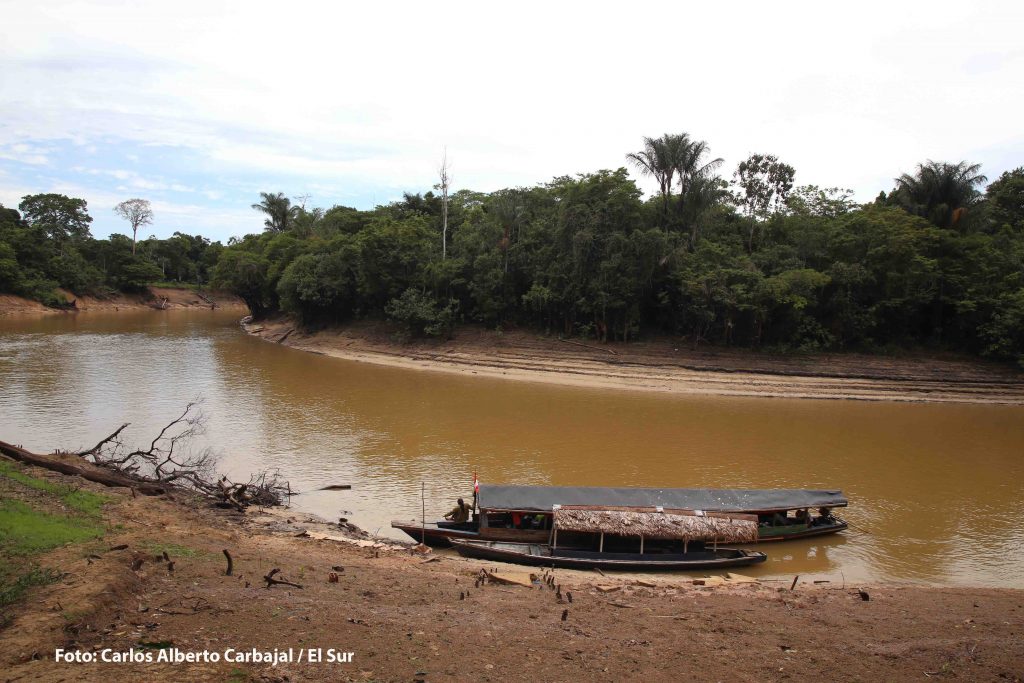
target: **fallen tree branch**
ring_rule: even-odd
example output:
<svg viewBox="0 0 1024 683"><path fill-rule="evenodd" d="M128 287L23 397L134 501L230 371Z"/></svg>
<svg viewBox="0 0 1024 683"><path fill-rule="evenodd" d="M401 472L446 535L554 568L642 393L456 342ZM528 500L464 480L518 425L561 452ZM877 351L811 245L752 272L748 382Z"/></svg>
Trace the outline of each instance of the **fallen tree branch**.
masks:
<svg viewBox="0 0 1024 683"><path fill-rule="evenodd" d="M274 585L286 585L300 589L304 589L302 585L282 579L275 579L274 576L280 572L280 568L273 568L268 574L263 577L267 584L266 588L268 589Z"/></svg>
<svg viewBox="0 0 1024 683"><path fill-rule="evenodd" d="M90 449L73 453L78 456L84 457L98 453L107 444L116 440L122 431L129 426L130 423L123 423L118 429L95 445L95 446Z"/></svg>
<svg viewBox="0 0 1024 683"><path fill-rule="evenodd" d="M251 505L271 507L282 504L290 494L290 486L276 470L267 470L252 475L247 483L235 483L215 473L216 455L208 448L193 451L190 441L204 432L206 419L199 407L203 400L197 399L188 403L182 413L163 427L146 446L132 450L123 443L121 433L130 425L124 424L88 450L47 455L34 454L20 447L0 442L0 452L15 460L114 487L124 487L148 495L163 495L174 489L191 491L241 511ZM83 462L69 461L68 456L78 456Z"/></svg>
<svg viewBox="0 0 1024 683"><path fill-rule="evenodd" d="M145 495L164 495L167 491L167 487L162 484L137 480L121 474L105 471L101 469L70 463L57 457L32 453L22 448L0 441L0 453L19 462L78 477L111 487L125 487L137 490Z"/></svg>

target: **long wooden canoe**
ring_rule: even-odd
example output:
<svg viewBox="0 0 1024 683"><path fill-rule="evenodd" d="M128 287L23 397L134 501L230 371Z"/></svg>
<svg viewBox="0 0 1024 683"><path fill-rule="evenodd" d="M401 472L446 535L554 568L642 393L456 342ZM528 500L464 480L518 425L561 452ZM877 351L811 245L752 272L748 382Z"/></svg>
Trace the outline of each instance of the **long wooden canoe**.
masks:
<svg viewBox="0 0 1024 683"><path fill-rule="evenodd" d="M451 547L450 539L458 539L475 540L480 538L476 523L472 522L459 523L445 522L437 522L422 524L418 522L394 520L390 523L393 528L400 529L417 542L421 542L431 547Z"/></svg>
<svg viewBox="0 0 1024 683"><path fill-rule="evenodd" d="M837 533L848 528L848 523L841 519L833 517L830 523L813 525L803 524L792 524L772 526L763 526L759 527L758 543L793 540Z"/></svg>
<svg viewBox="0 0 1024 683"><path fill-rule="evenodd" d="M682 553L621 553L557 548L553 549L547 544L491 541L473 541L452 539L451 543L460 555L473 558L536 566L577 569L609 569L649 571L654 570L666 570L709 569L746 566L766 561L766 555L762 552L723 548Z"/></svg>
<svg viewBox="0 0 1024 683"><path fill-rule="evenodd" d="M548 541L548 531L489 528L486 535L481 535L475 522L456 523L448 522L436 522L423 525L417 522L393 520L391 526L404 532L419 543L422 537L426 545L433 547L451 547L451 539L470 540L496 540L514 542L535 542L542 543ZM758 543L792 540L820 536L839 532L848 528L848 523L836 517L834 523L811 526L804 524L796 524L759 527Z"/></svg>

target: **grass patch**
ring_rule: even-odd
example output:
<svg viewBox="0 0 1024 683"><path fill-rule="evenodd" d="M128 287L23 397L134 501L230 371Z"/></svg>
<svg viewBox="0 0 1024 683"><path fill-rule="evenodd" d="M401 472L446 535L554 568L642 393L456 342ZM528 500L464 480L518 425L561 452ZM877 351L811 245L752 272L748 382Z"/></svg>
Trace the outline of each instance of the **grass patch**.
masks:
<svg viewBox="0 0 1024 683"><path fill-rule="evenodd" d="M50 569L45 569L33 565L20 572L15 567L0 560L0 611L20 600L31 587L51 584L59 580L60 573ZM0 627L7 626L8 616L1 611L0 612Z"/></svg>
<svg viewBox="0 0 1024 683"><path fill-rule="evenodd" d="M30 476L22 472L10 463L0 462L0 475L31 489L49 494L60 500L67 507L78 512L94 517L99 517L103 505L112 499L108 496L78 489L73 487Z"/></svg>
<svg viewBox="0 0 1024 683"><path fill-rule="evenodd" d="M177 557L193 557L206 553L189 547L171 543L161 543L157 541L146 539L137 544L140 548L155 555L159 555L163 552L167 552L169 556L173 559Z"/></svg>
<svg viewBox="0 0 1024 683"><path fill-rule="evenodd" d="M97 539L102 538L106 530L101 513L102 507L113 498L28 475L10 463L0 461L0 491L4 497L0 501L0 611L0 627L5 627L9 621L8 607L21 599L30 588L57 582L61 573L39 566L34 560L35 556L68 544L77 543L89 545ZM61 504L61 512L51 512L57 503Z"/></svg>
<svg viewBox="0 0 1024 683"><path fill-rule="evenodd" d="M6 555L28 555L40 553L70 543L81 542L102 536L105 530L103 525L68 516L51 514L36 510L21 501L8 500L0 502L0 549Z"/></svg>

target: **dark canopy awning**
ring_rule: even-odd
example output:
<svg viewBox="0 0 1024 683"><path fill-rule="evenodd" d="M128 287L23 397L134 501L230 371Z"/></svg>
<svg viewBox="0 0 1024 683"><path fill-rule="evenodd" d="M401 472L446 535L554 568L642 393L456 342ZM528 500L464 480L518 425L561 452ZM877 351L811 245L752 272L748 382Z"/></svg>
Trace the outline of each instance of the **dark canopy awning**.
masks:
<svg viewBox="0 0 1024 683"><path fill-rule="evenodd" d="M766 512L810 508L847 506L848 502L840 490L771 489L767 490L745 489L606 488L602 487L557 487L480 484L478 503L479 509L550 511L554 505L570 506L631 507L661 507L679 509L730 512Z"/></svg>

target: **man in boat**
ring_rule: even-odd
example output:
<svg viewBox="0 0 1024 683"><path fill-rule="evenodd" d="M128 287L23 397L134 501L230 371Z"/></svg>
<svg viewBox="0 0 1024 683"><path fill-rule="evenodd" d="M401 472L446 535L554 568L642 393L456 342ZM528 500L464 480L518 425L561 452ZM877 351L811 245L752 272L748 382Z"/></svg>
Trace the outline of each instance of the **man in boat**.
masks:
<svg viewBox="0 0 1024 683"><path fill-rule="evenodd" d="M823 507L818 510L819 515L812 521L812 526L822 526L834 523L835 519L832 514L832 509L825 507Z"/></svg>
<svg viewBox="0 0 1024 683"><path fill-rule="evenodd" d="M469 520L470 515L470 511L464 502L460 497L457 501L457 506L444 516L444 519L459 523L466 522Z"/></svg>

